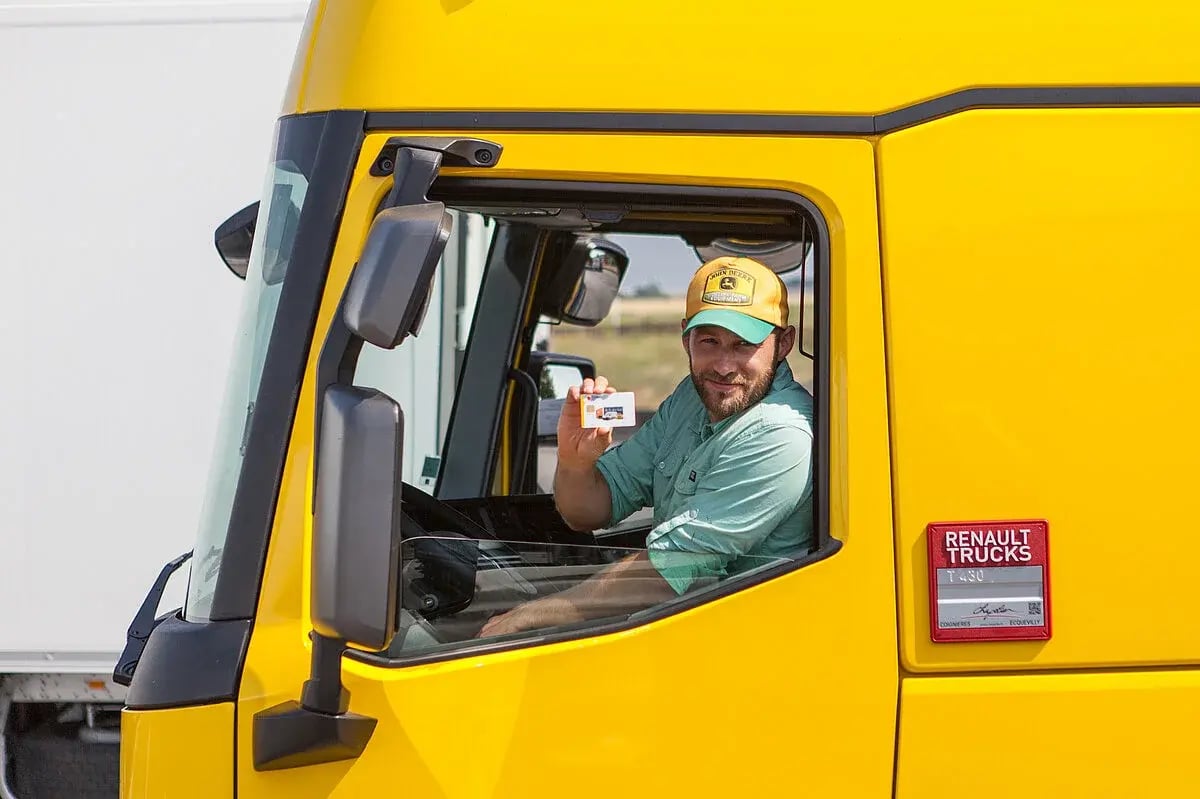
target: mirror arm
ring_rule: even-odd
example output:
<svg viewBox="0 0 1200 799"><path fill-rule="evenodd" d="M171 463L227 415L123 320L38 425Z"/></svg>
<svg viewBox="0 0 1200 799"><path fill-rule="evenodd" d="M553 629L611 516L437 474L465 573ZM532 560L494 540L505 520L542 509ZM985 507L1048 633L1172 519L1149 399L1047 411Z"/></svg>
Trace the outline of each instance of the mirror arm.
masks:
<svg viewBox="0 0 1200 799"><path fill-rule="evenodd" d="M406 205L414 205L428 202L426 195L436 177L442 162L442 152L402 147L396 151L393 188L388 198L386 207L396 207Z"/></svg>
<svg viewBox="0 0 1200 799"><path fill-rule="evenodd" d="M461 167L490 168L498 163L503 150L501 144L481 139L449 137L392 137L382 148L371 168L371 175L378 177L393 175L393 188L385 207L428 202L427 194L442 165Z"/></svg>
<svg viewBox="0 0 1200 799"><path fill-rule="evenodd" d="M377 724L377 719L348 712L349 696L340 679L341 657L345 647L344 642L312 633L313 646L310 679L305 682L300 702L288 701L256 713L253 720L253 758L255 771L279 770L357 758L365 749Z"/></svg>
<svg viewBox="0 0 1200 799"><path fill-rule="evenodd" d="M339 715L347 712L349 707L349 693L341 683L341 659L346 647L344 642L312 632L310 636L313 644L309 679L305 681L302 689L300 705L307 710L328 715Z"/></svg>

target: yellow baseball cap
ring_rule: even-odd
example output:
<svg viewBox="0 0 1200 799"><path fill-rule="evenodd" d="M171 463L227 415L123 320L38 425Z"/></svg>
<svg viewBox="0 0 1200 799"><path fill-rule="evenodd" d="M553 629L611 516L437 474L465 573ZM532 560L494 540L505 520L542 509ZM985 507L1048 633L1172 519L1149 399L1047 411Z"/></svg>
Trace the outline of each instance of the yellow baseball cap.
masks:
<svg viewBox="0 0 1200 799"><path fill-rule="evenodd" d="M707 262L695 273L688 287L684 334L700 325L716 325L729 330L750 343L758 344L765 340L776 327L788 327L788 298L785 285L775 272L757 261L745 257L723 256Z"/></svg>

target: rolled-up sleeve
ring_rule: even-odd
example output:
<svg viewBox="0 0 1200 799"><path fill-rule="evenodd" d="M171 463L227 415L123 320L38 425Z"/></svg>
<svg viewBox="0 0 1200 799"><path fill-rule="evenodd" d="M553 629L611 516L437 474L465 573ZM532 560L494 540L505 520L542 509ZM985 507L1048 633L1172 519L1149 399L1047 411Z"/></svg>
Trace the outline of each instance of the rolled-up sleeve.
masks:
<svg viewBox="0 0 1200 799"><path fill-rule="evenodd" d="M754 551L811 493L812 433L799 426L783 425L749 430L731 441L717 457L708 472L700 477L694 495L684 501L673 515L651 531L646 542L650 561L677 593L683 593L698 579L707 577L722 578L733 561Z"/></svg>
<svg viewBox="0 0 1200 799"><path fill-rule="evenodd" d="M653 505L653 487L654 457L660 446L671 411L673 396L663 402L653 417L638 429L636 433L624 442L606 451L597 462L597 468L608 484L612 503L610 525L617 524L636 511Z"/></svg>

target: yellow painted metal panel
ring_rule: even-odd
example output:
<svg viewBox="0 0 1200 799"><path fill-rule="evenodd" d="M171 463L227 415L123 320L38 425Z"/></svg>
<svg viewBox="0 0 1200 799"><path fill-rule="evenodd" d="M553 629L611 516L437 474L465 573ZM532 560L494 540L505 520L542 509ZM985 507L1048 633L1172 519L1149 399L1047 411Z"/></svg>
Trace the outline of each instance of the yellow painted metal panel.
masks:
<svg viewBox="0 0 1200 799"><path fill-rule="evenodd" d="M1200 769L1196 768L1196 719L1200 717L1200 671L1167 671L1161 672L916 678L903 680L896 798L927 799L970 797L974 799L1031 799L1159 797L1192 797L1200 795Z"/></svg>
<svg viewBox="0 0 1200 799"><path fill-rule="evenodd" d="M1192 567L1200 558L1200 538L1191 532L1200 516L1200 494L1195 489L1195 455L1200 445L1194 398L1200 390L1200 317L1194 309L1200 286L1196 255L1195 195L1200 183L1200 109L973 111L884 137L879 147L897 522L897 549L904 663L913 670L1200 663L1200 627L1189 614L1196 595ZM932 521L1047 518L1053 594L1053 639L1047 642L932 645L929 638L925 526Z"/></svg>
<svg viewBox="0 0 1200 799"><path fill-rule="evenodd" d="M475 133L504 144L503 167L485 174L495 177L571 178L780 188L802 193L818 204L831 229L833 272L831 426L832 534L846 543L835 557L780 579L639 629L605 637L402 669L345 664L352 709L381 721L365 754L357 760L275 772L254 772L251 749L253 713L297 696L308 669L307 564L311 518L305 493L312 448L313 371L319 346L313 347L292 435L259 608L239 698L239 796L372 796L387 786L422 797L559 796L567 785L573 795L775 793L784 788L834 796L847 789L884 796L891 788L897 681L890 491L873 153L868 141L769 138L521 135ZM350 191L316 330L322 337L387 182L367 173L388 135L368 136Z"/></svg>
<svg viewBox="0 0 1200 799"><path fill-rule="evenodd" d="M305 105L305 84L310 73L311 56L315 39L313 34L319 27L327 0L312 0L308 10L298 39L292 67L281 107L281 114L288 114Z"/></svg>
<svg viewBox="0 0 1200 799"><path fill-rule="evenodd" d="M121 733L120 799L214 799L233 796L234 709L232 702L185 708L136 711L122 710Z"/></svg>
<svg viewBox="0 0 1200 799"><path fill-rule="evenodd" d="M611 0L602 4L539 0L339 0L326 3L317 26L303 92L294 92L295 112L341 108L394 109L484 109L671 110L740 112L879 113L970 86L1200 84L1200 52L1194 37L1200 26L1200 4L1174 1L1131 4L1114 0L1014 0L991 10L948 0L806 4L783 0L658 2Z"/></svg>

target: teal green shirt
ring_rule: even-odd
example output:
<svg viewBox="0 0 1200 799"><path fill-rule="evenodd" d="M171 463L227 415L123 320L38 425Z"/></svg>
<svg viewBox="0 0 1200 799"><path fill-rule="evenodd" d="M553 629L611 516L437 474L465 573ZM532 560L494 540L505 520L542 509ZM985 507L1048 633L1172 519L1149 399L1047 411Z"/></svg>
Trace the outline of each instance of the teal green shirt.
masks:
<svg viewBox="0 0 1200 799"><path fill-rule="evenodd" d="M795 557L808 551L814 540L812 460L813 397L795 381L786 362L780 365L767 396L746 410L713 424L691 380L685 377L651 419L628 440L604 453L596 465L609 487L612 498L611 525L644 507L654 507L654 526L647 538L649 560L678 594L705 578L722 578L775 558Z"/></svg>

